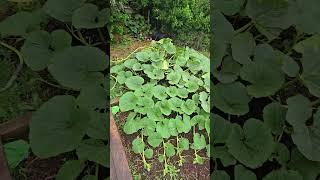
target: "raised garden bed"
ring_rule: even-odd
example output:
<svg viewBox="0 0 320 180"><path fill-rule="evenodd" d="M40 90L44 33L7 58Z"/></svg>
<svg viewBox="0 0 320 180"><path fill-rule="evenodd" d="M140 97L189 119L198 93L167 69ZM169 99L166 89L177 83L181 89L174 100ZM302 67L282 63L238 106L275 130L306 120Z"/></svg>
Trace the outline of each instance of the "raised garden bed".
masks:
<svg viewBox="0 0 320 180"><path fill-rule="evenodd" d="M110 164L110 179L115 180L120 180L124 179L128 180L132 180L132 175L129 169L128 162L125 152L125 150L122 143L118 128L114 120L112 113L110 113L110 145L111 143L110 149L111 153Z"/></svg>
<svg viewBox="0 0 320 180"><path fill-rule="evenodd" d="M126 58L113 62L116 64L111 67L111 98L119 97L119 106L113 105L112 109L121 137L129 164L130 169L134 179L209 179L210 174L209 161L209 144L208 146L210 129L209 124L209 75L207 70L209 69L209 59L191 48L182 48L174 46L170 39L163 39L159 41L153 41L148 47L134 51Z"/></svg>
<svg viewBox="0 0 320 180"><path fill-rule="evenodd" d="M31 119L31 114L29 113L15 120L12 120L8 122L0 124L0 179L9 180L13 179L10 174L10 169L9 169L5 153L4 152L4 143L10 140L25 139L27 138L29 123Z"/></svg>

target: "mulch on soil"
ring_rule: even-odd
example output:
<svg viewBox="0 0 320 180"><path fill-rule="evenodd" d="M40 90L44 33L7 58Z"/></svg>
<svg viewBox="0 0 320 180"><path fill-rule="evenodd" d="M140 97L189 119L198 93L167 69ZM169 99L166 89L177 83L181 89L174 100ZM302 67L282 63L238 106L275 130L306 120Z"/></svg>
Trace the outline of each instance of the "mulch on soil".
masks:
<svg viewBox="0 0 320 180"><path fill-rule="evenodd" d="M41 159L37 157L34 155L30 155L26 160L21 163L20 167L17 172L12 172L12 177L13 175L14 180L53 180L61 167L65 161L65 156L61 155L54 157L46 159Z"/></svg>

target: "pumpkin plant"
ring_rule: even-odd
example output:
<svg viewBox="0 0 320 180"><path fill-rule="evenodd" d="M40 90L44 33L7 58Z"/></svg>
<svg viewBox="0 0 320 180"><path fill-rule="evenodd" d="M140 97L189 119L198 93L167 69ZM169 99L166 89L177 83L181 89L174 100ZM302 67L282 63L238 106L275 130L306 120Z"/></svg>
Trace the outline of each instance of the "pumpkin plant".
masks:
<svg viewBox="0 0 320 180"><path fill-rule="evenodd" d="M249 0L231 1L215 0L213 4L214 8L212 16L213 28L213 36L212 63L214 111L213 117L212 152L215 162L215 170L213 174L213 179L229 179L230 175L238 179L261 179L265 180L274 179L295 179L314 180L319 178L320 170L320 116L319 103L320 91L319 87L320 71L320 35L320 28L317 18L320 14L319 1L311 0L304 1L300 0ZM228 174L223 170L230 166L234 166L234 175ZM258 171L262 169L268 171Z"/></svg>
<svg viewBox="0 0 320 180"><path fill-rule="evenodd" d="M108 23L109 12L108 8L101 9L96 5L85 0L76 1L72 0L47 0L41 8L31 12L23 11L18 12L0 22L0 29L1 45L13 51L18 57L20 61L17 70L2 90L7 90L12 84L24 64L35 72L47 72L56 82L51 83L44 80L48 85L63 89L65 93L51 97L47 102L43 103L39 109L33 113L30 129L29 139L32 152L40 158L48 158L68 152L76 152L77 159L68 160L62 167L55 179L76 179L88 165L87 161L93 162L96 169L95 173L88 171L82 176L93 179L98 179L99 167L109 168L108 130L106 109L107 95L107 79L103 72L108 68L108 57L104 51L106 51L106 41L102 31ZM82 33L87 31L94 32L98 38L88 40ZM52 30L48 30L47 25L53 22L61 25ZM8 44L13 40L22 44L22 46Z"/></svg>
<svg viewBox="0 0 320 180"><path fill-rule="evenodd" d="M179 170L170 162L170 158L176 155L179 159L179 164L181 167L185 160L181 152L193 149L195 155L194 159L194 163L203 164L203 158L197 154L200 150L208 149L209 119L209 92L210 88L209 71L209 59L198 52L188 47L175 47L170 38L152 42L150 46L138 52L134 52L125 60L111 67L111 76L122 93L119 102L120 111L129 113L123 128L124 133L129 134L135 134L136 136L132 143L132 152L140 154L146 170L150 171L152 165L148 163L148 159L156 158L164 164L163 175L169 174L171 178L175 178ZM163 152L155 158L154 150L161 147ZM188 139L182 136L189 133L193 133L193 139Z"/></svg>

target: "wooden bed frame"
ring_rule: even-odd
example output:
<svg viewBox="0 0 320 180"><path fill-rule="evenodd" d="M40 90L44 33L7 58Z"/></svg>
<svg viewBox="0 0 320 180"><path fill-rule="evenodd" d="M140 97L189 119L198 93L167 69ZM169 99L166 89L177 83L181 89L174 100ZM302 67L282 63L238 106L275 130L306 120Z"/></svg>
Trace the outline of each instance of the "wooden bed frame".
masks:
<svg viewBox="0 0 320 180"><path fill-rule="evenodd" d="M0 124L0 180L12 180L5 155L4 153L3 142L5 142L11 139L24 138L28 133L29 122L31 121L31 113L27 113L21 117L11 121L5 122L7 123Z"/></svg>

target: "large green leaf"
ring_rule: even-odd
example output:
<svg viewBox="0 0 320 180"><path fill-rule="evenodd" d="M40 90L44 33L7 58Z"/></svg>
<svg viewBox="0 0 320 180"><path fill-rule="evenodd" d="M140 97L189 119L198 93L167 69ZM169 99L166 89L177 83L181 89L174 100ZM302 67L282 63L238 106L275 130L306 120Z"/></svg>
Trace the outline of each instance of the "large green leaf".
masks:
<svg viewBox="0 0 320 180"><path fill-rule="evenodd" d="M144 152L145 155L147 159L151 159L153 156L153 150L149 148L150 149L146 149Z"/></svg>
<svg viewBox="0 0 320 180"><path fill-rule="evenodd" d="M173 71L171 72L167 75L167 80L169 80L169 83L172 84L178 84L181 78L181 74L178 72Z"/></svg>
<svg viewBox="0 0 320 180"><path fill-rule="evenodd" d="M170 97L174 97L178 95L177 94L178 88L174 86L171 86L166 88L166 92Z"/></svg>
<svg viewBox="0 0 320 180"><path fill-rule="evenodd" d="M282 59L283 63L282 64L282 68L283 72L284 72L290 77L296 77L298 75L300 68L298 64L294 59L287 55L281 52L279 54Z"/></svg>
<svg viewBox="0 0 320 180"><path fill-rule="evenodd" d="M320 15L320 11L318 7L320 6L320 2L316 0L297 0L293 1L287 1L291 3L290 10L290 14L289 14L295 25L298 30L309 34L319 33L320 31L320 26L318 22L318 18Z"/></svg>
<svg viewBox="0 0 320 180"><path fill-rule="evenodd" d="M311 103L308 98L305 97L301 95L297 95L287 99L288 109L286 116L286 120L293 126L295 126L297 127L305 123L312 115L312 110Z"/></svg>
<svg viewBox="0 0 320 180"><path fill-rule="evenodd" d="M119 105L120 109L122 112L132 110L136 107L138 101L138 97L135 96L133 92L126 92L125 94L120 97L119 101Z"/></svg>
<svg viewBox="0 0 320 180"><path fill-rule="evenodd" d="M154 86L153 84L146 84L144 85L140 88L135 90L134 94L138 97L145 97L152 98L153 94L153 90Z"/></svg>
<svg viewBox="0 0 320 180"><path fill-rule="evenodd" d="M185 132L183 133L188 133L191 129L192 128L190 120L190 117L186 115L184 115L183 119L176 117L176 121L175 121L177 129L178 132L180 133Z"/></svg>
<svg viewBox="0 0 320 180"><path fill-rule="evenodd" d="M167 98L168 96L166 92L166 87L159 85L158 85L154 87L153 90L153 95L160 100L163 100Z"/></svg>
<svg viewBox="0 0 320 180"><path fill-rule="evenodd" d="M237 62L233 60L231 56L227 56L222 60L221 70L214 69L216 70L213 71L214 77L215 77L222 83L231 83L238 79L239 73L240 73L241 65Z"/></svg>
<svg viewBox="0 0 320 180"><path fill-rule="evenodd" d="M199 88L199 87L198 83L194 80L191 79L185 83L185 86L188 92L196 92Z"/></svg>
<svg viewBox="0 0 320 180"><path fill-rule="evenodd" d="M251 171L247 169L241 165L236 165L234 169L235 176L235 180L257 180L257 178L255 174Z"/></svg>
<svg viewBox="0 0 320 180"><path fill-rule="evenodd" d="M32 70L37 71L41 70L47 67L50 63L50 59L52 58L53 54L53 49L50 49L51 44L50 46L51 37L49 33L45 31L34 31L28 35L26 40L23 46L22 47L21 51L25 59L26 64L32 69Z"/></svg>
<svg viewBox="0 0 320 180"><path fill-rule="evenodd" d="M160 134L159 135L163 138L169 138L171 135L169 131L168 132L169 126L168 128L168 123L158 122L156 126L156 132Z"/></svg>
<svg viewBox="0 0 320 180"><path fill-rule="evenodd" d="M303 180L302 176L297 172L296 171L288 170L280 169L282 170L275 170L270 173L263 178L263 180Z"/></svg>
<svg viewBox="0 0 320 180"><path fill-rule="evenodd" d="M105 53L99 49L92 47L76 46L74 47L68 48L60 52L56 53L52 59L52 64L48 66L50 72L57 81L64 86L69 87L75 89L80 89L89 86L95 86L100 85L100 83L104 82L104 78L101 72L107 68L107 57Z"/></svg>
<svg viewBox="0 0 320 180"><path fill-rule="evenodd" d="M288 111L286 119L293 127L293 132L291 135L293 141L297 146L300 152L308 159L314 161L320 161L320 154L318 153L320 150L319 138L320 134L320 109L314 114L312 123L309 126L307 122L311 116L312 110L311 104L309 100L303 96L298 95L288 99L287 104L288 102Z"/></svg>
<svg viewBox="0 0 320 180"><path fill-rule="evenodd" d="M232 130L232 128L231 123L225 120L225 119L218 115L212 115L213 122L212 123L212 127L214 127L210 129L214 132L212 132L213 142L214 144L225 143L229 136Z"/></svg>
<svg viewBox="0 0 320 180"><path fill-rule="evenodd" d="M168 142L166 143L165 144L165 149L166 155L167 157L171 157L175 155L175 146L169 142Z"/></svg>
<svg viewBox="0 0 320 180"><path fill-rule="evenodd" d="M106 118L108 117L107 113L101 113L93 111L91 111L90 115L90 119L87 131L86 130L86 134L92 138L98 139L107 140L109 136L109 129L107 123L109 123L109 120Z"/></svg>
<svg viewBox="0 0 320 180"><path fill-rule="evenodd" d="M220 180L230 180L230 176L224 171L220 170L217 170L213 172L211 176L211 179L213 180L217 180L215 179Z"/></svg>
<svg viewBox="0 0 320 180"><path fill-rule="evenodd" d="M144 79L142 77L138 76L132 76L128 78L127 78L125 82L126 85L129 89L134 90L141 88L143 83L144 83Z"/></svg>
<svg viewBox="0 0 320 180"><path fill-rule="evenodd" d="M277 103L270 103L264 108L263 113L263 118L265 123L271 130L273 134L280 135L282 132L285 124L286 114L286 108L282 107L281 104Z"/></svg>
<svg viewBox="0 0 320 180"><path fill-rule="evenodd" d="M271 155L274 149L274 145L273 138L271 134L270 129L265 126L260 120L254 119L250 119L245 122L243 129L237 124L234 124L233 129L226 143L229 149L229 151L235 158L246 166L252 168L256 168L261 166Z"/></svg>
<svg viewBox="0 0 320 180"><path fill-rule="evenodd" d="M159 80L163 79L165 76L163 70L159 69L156 69L156 68L151 71L152 72L147 73L148 77L152 79Z"/></svg>
<svg viewBox="0 0 320 180"><path fill-rule="evenodd" d="M187 89L185 88L179 88L177 92L177 96L181 98L187 98L189 93Z"/></svg>
<svg viewBox="0 0 320 180"><path fill-rule="evenodd" d="M145 145L143 140L139 137L138 137L134 139L132 143L132 149L136 154L141 153L144 151Z"/></svg>
<svg viewBox="0 0 320 180"><path fill-rule="evenodd" d="M163 114L167 116L169 116L171 114L172 110L172 104L169 102L171 101L165 100L161 101L159 101L154 105L157 106L161 109L160 110L162 113Z"/></svg>
<svg viewBox="0 0 320 180"><path fill-rule="evenodd" d="M63 96L56 96L52 98L47 102L42 105L33 115L32 120L30 126L30 133L29 135L30 143L33 153L42 158L46 158L48 157L55 156L62 153L74 150L80 143L84 135L85 135L90 117L88 112L84 110L77 107L75 98L73 96L65 95ZM56 148L51 148L54 146Z"/></svg>
<svg viewBox="0 0 320 180"><path fill-rule="evenodd" d="M82 107L87 108L95 109L97 108L102 109L106 108L107 104L106 104L108 96L107 98L106 94L107 94L103 87L99 86L96 86L92 87L86 87L81 90L80 94L77 98L77 104Z"/></svg>
<svg viewBox="0 0 320 180"><path fill-rule="evenodd" d="M234 34L234 30L232 26L223 15L222 13L218 11L214 11L212 21L213 33L215 37L213 39L213 53L214 55L212 60L213 64L214 67L218 67L221 63L224 56L227 48L227 44L231 42L232 39Z"/></svg>
<svg viewBox="0 0 320 180"><path fill-rule="evenodd" d="M43 8L47 14L56 19L63 22L70 22L72 21L72 17L75 11L76 10L84 5L84 4L86 0L49 0L44 4Z"/></svg>
<svg viewBox="0 0 320 180"><path fill-rule="evenodd" d="M39 26L42 20L41 16L38 16L41 14L27 12L21 11L23 12L18 12L15 14L6 18L6 19L0 22L0 34L2 37L13 36L24 36L29 32L34 29L39 29Z"/></svg>
<svg viewBox="0 0 320 180"><path fill-rule="evenodd" d="M108 146L103 143L104 142L100 140L90 139L86 139L88 140L83 140L79 146L76 151L77 153L78 158L82 160L87 160L92 161L101 165L105 167L109 167L109 158L110 160L109 154L109 150Z"/></svg>
<svg viewBox="0 0 320 180"><path fill-rule="evenodd" d="M135 108L135 112L138 112L142 114L147 114L148 111L154 107L154 101L148 97L142 97L138 99L137 104L138 106Z"/></svg>
<svg viewBox="0 0 320 180"><path fill-rule="evenodd" d="M179 138L179 140L178 147L183 150L189 150L189 140L185 138Z"/></svg>
<svg viewBox="0 0 320 180"><path fill-rule="evenodd" d="M304 49L304 52L302 60L303 72L301 76L301 78L309 90L311 94L315 96L320 97L320 63L319 59L320 51L317 49L308 47Z"/></svg>
<svg viewBox="0 0 320 180"><path fill-rule="evenodd" d="M289 2L286 0L269 1L253 0L248 0L246 7L246 13L249 17L253 19L257 28L260 32L261 33L268 37L270 40L275 38L280 34L281 30L288 28L293 22L291 17L289 13Z"/></svg>
<svg viewBox="0 0 320 180"><path fill-rule="evenodd" d="M151 55L150 54L148 50L144 50L146 51L137 52L135 55L135 57L136 57L138 61L143 62L147 62L150 58Z"/></svg>
<svg viewBox="0 0 320 180"><path fill-rule="evenodd" d="M130 113L124 125L123 124L123 129L124 133L128 134L132 134L137 132L142 128L141 119L139 118L135 118L136 113L132 113L132 114Z"/></svg>
<svg viewBox="0 0 320 180"><path fill-rule="evenodd" d="M294 50L298 51L296 52L304 53L304 50L310 48L316 51L316 50L320 49L320 34L315 34L317 35L314 35L294 45Z"/></svg>
<svg viewBox="0 0 320 180"><path fill-rule="evenodd" d="M79 29L82 28L90 29L95 28L101 28L105 26L110 18L110 13L109 9L105 8L100 11L99 10L97 6L93 4L88 3L86 4L74 11L72 18L72 23L75 27Z"/></svg>
<svg viewBox="0 0 320 180"><path fill-rule="evenodd" d="M200 150L205 148L207 144L206 143L205 137L201 134L197 133L195 133L193 137L193 143L191 147L191 148L196 150Z"/></svg>
<svg viewBox="0 0 320 180"><path fill-rule="evenodd" d="M213 90L214 94L212 95L215 102L214 105L215 106L219 109L227 113L235 115L243 115L249 112L249 108L248 104L250 100L250 98L248 95L244 85L238 82L234 83L228 84L220 84L220 83L213 87Z"/></svg>
<svg viewBox="0 0 320 180"><path fill-rule="evenodd" d="M214 3L215 8L219 9L222 12L227 15L233 15L239 12L243 5L245 1L245 0L215 0Z"/></svg>
<svg viewBox="0 0 320 180"><path fill-rule="evenodd" d="M255 51L255 61L243 66L240 73L241 78L251 83L251 85L247 86L248 93L253 96L258 98L273 95L276 91L280 89L285 80L284 75L281 69L281 62L276 61L278 58L276 52L268 45L258 45Z"/></svg>
<svg viewBox="0 0 320 180"><path fill-rule="evenodd" d="M77 179L77 178L80 174L84 168L85 167L84 163L78 160L70 160L66 162L65 162L61 168L59 170L56 177L57 180L70 180Z"/></svg>
<svg viewBox="0 0 320 180"><path fill-rule="evenodd" d="M160 134L156 132L153 133L149 135L147 140L149 144L153 147L158 147L161 143L163 139L162 138Z"/></svg>
<svg viewBox="0 0 320 180"><path fill-rule="evenodd" d="M196 111L196 105L194 101L190 99L188 99L182 104L181 109L185 114L190 115Z"/></svg>
<svg viewBox="0 0 320 180"><path fill-rule="evenodd" d="M295 170L300 173L303 177L304 180L315 180L316 178L320 173L320 162L312 161L311 161L307 159L299 152L297 148L294 148L291 152L291 157L290 161L288 165L290 168L291 169Z"/></svg>
<svg viewBox="0 0 320 180"><path fill-rule="evenodd" d="M254 54L253 53L255 45L255 41L253 37L253 35L248 32L244 32L246 33L241 33L237 35L233 38L231 47L232 49L232 53L233 59L242 64L247 64L250 62L251 62L250 56Z"/></svg>
<svg viewBox="0 0 320 180"><path fill-rule="evenodd" d="M20 163L21 162L28 157L29 153L29 145L26 141L22 140L18 140L4 144L4 151L7 162L10 168L11 169L15 169Z"/></svg>
<svg viewBox="0 0 320 180"><path fill-rule="evenodd" d="M279 143L277 143L274 150L273 154L271 158L276 160L282 165L286 165L288 162L290 158L290 153L288 149L285 144Z"/></svg>
<svg viewBox="0 0 320 180"><path fill-rule="evenodd" d="M212 152L214 152L213 154L213 158L216 159L220 159L220 160L224 167L231 166L229 165L234 165L238 162L237 161L228 151L228 148L225 146L217 146L215 147L211 147L213 148Z"/></svg>

